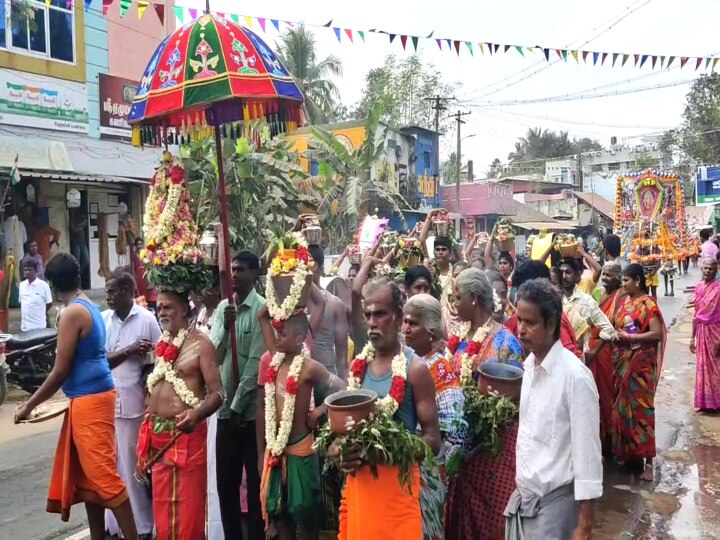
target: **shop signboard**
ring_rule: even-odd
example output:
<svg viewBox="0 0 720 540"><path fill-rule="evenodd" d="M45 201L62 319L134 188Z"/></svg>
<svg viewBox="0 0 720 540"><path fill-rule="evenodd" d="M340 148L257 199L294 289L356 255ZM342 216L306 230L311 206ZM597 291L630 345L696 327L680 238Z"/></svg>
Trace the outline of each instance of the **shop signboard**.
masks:
<svg viewBox="0 0 720 540"><path fill-rule="evenodd" d="M720 167L709 166L711 167L699 167L696 177L697 206L708 205L712 205L720 203Z"/></svg>
<svg viewBox="0 0 720 540"><path fill-rule="evenodd" d="M0 124L82 133L87 133L89 125L88 104L86 86L80 83L52 78L13 70L0 68Z"/></svg>
<svg viewBox="0 0 720 540"><path fill-rule="evenodd" d="M131 106L139 84L138 82L104 74L99 74L100 111L100 135L102 139L130 140L132 135L131 128L127 121Z"/></svg>

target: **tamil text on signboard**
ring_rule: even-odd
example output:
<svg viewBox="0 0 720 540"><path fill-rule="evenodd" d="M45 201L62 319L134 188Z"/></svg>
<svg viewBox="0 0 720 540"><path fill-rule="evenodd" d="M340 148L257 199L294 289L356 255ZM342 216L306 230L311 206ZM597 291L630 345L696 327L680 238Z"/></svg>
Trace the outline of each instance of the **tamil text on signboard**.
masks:
<svg viewBox="0 0 720 540"><path fill-rule="evenodd" d="M137 82L100 73L99 80L100 108L100 132L101 138L110 139L131 139L131 128L127 121L128 115L138 86Z"/></svg>

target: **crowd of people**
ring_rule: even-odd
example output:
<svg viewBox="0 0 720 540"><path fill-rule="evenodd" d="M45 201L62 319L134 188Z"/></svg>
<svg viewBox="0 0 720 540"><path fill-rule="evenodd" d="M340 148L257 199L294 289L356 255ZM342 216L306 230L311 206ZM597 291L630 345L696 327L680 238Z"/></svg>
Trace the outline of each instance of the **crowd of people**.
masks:
<svg viewBox="0 0 720 540"><path fill-rule="evenodd" d="M427 253L428 224L417 232L427 261L407 268L399 279L377 274L386 261L376 257L377 245L345 273L352 295L347 303L321 287L325 258L320 246L309 246L314 265L308 307L276 325L258 288L261 259L250 251L238 251L231 262L233 303L220 299L219 279L200 292L157 290L156 315L136 303L138 275L119 269L106 279L107 310L102 312L80 289L80 265L73 255L59 253L46 263L45 277L66 307L59 322L57 360L45 384L15 413L18 422L61 389L70 400L53 466L47 508L67 519L72 505L84 501L92 538L175 538L318 538L321 531L333 531L342 540L373 538L473 539L480 538L591 538L594 503L603 493L603 465L629 467L644 481L652 481L655 452L655 392L661 371L667 330L656 300L649 294L643 266L622 261L618 236L603 237L604 265L583 249L553 266L549 260L517 260L511 252L460 253L451 239L435 237L433 253ZM327 416L323 397L348 387L374 390L393 419L427 444L435 456L436 467L413 467L408 485L399 481L396 467L382 466L371 472L361 446L332 443L326 460L335 467L326 473L313 445L314 435ZM523 371L518 417L502 435L503 450L497 457L469 449L464 387L475 385L480 365L499 362ZM702 245L702 282L697 286L691 350L698 355L696 409L720 408L720 378L715 361L720 353L720 320L717 251ZM454 454L463 454L461 473L449 476L443 470ZM24 261L29 284L39 282L35 261Z"/></svg>

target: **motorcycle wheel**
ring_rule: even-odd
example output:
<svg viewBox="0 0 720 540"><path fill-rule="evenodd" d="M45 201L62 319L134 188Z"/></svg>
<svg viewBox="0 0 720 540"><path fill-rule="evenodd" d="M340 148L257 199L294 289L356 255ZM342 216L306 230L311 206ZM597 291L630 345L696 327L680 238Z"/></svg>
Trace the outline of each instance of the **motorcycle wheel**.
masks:
<svg viewBox="0 0 720 540"><path fill-rule="evenodd" d="M0 407L4 402L7 395L7 381L6 374L3 367L0 365Z"/></svg>

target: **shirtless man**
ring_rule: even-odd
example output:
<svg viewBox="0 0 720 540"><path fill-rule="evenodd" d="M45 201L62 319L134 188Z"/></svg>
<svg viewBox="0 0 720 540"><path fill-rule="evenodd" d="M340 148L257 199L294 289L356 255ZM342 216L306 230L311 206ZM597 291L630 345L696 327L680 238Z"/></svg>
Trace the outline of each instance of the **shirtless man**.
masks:
<svg viewBox="0 0 720 540"><path fill-rule="evenodd" d="M141 428L138 444L138 466L142 472L146 470L148 461L158 454L162 453L152 467L153 510L158 538L205 538L205 513L207 493L207 427L204 420L221 406L224 398L217 361L217 353L211 341L202 333L189 325L189 305L187 296L168 291L159 293L157 306L159 320L163 333L156 348L157 357L155 369L148 379L150 392L147 415Z"/></svg>
<svg viewBox="0 0 720 540"><path fill-rule="evenodd" d="M345 388L344 382L311 357L305 343L309 327L307 316L301 313L288 319L282 327L276 330L275 346L277 353L272 357L267 352L261 360L258 380L259 394L257 417L258 448L260 459L259 468L262 474L261 503L269 537L290 540L297 538L318 538L319 511L322 506L320 496L321 489L317 458L312 447L314 441L312 433L324 412L324 405L311 410L312 389L322 388L331 393ZM287 399L294 399L293 418L285 418L284 406ZM282 427L287 421L292 424L287 441L279 440ZM274 397L274 409L266 406L266 392ZM268 435L266 426L275 426L275 431Z"/></svg>
<svg viewBox="0 0 720 540"><path fill-rule="evenodd" d="M340 299L324 290L320 287L320 279L323 275L324 261L324 254L321 247L310 245L309 251L315 263L313 270L313 287L319 289L327 300L324 311L320 320L315 316L318 309L314 300L318 293L311 295L309 309L312 334L311 355L319 362L342 380L347 380L348 366L348 343L349 329L346 305Z"/></svg>

